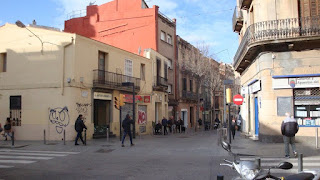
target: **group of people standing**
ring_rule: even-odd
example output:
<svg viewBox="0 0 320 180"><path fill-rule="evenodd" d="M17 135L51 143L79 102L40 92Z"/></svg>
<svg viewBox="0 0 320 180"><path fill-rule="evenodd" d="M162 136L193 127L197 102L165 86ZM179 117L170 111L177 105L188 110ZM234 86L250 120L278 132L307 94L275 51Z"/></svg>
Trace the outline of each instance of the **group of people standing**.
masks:
<svg viewBox="0 0 320 180"><path fill-rule="evenodd" d="M169 134L168 133L168 128L171 134L173 131L181 133L184 129L185 128L183 122L181 118L178 119L180 120L174 120L173 116L171 116L168 121L164 116L162 120L163 121L157 123L154 128L155 128L155 134L161 134L162 129L163 131L163 135Z"/></svg>
<svg viewBox="0 0 320 180"><path fill-rule="evenodd" d="M6 120L6 122L3 129L1 126L1 122L0 125L0 134L3 130L5 132L2 134L5 138L5 141L7 141L7 137L9 136L12 140L12 126L11 119L8 117Z"/></svg>

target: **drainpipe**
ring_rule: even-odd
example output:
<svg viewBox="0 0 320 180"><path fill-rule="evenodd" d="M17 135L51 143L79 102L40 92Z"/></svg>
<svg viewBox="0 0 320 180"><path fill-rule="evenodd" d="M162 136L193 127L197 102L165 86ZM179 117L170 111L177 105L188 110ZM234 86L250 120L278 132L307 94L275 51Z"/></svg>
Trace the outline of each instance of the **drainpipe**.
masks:
<svg viewBox="0 0 320 180"><path fill-rule="evenodd" d="M64 86L65 70L65 50L68 46L72 45L74 41L74 37L71 37L71 42L65 45L63 45L63 51L62 66L62 72L61 87L61 94L63 97L64 93Z"/></svg>

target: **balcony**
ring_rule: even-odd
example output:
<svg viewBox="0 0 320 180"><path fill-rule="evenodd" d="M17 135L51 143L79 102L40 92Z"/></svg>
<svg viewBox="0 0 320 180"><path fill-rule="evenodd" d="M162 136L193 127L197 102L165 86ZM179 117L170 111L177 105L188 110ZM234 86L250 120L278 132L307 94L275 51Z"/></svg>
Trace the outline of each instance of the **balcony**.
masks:
<svg viewBox="0 0 320 180"><path fill-rule="evenodd" d="M197 101L197 96L198 98L197 93L192 92L184 90L182 90L182 97L181 98L186 100Z"/></svg>
<svg viewBox="0 0 320 180"><path fill-rule="evenodd" d="M240 8L245 10L249 9L253 0L240 0L239 2Z"/></svg>
<svg viewBox="0 0 320 180"><path fill-rule="evenodd" d="M234 10L233 19L232 18L233 26L233 31L239 33L241 30L243 26L243 16L242 12L240 8L236 6Z"/></svg>
<svg viewBox="0 0 320 180"><path fill-rule="evenodd" d="M93 87L98 88L107 88L121 90L128 91L132 91L132 87L128 87L122 86L122 83L125 82L133 82L135 86L135 91L139 91L140 89L140 79L124 75L111 72L104 71L100 70L94 70Z"/></svg>
<svg viewBox="0 0 320 180"><path fill-rule="evenodd" d="M292 18L288 19L284 19L268 21L259 22L251 25L247 28L241 42L235 55L233 65L236 71L242 73L261 52L276 52L295 51L299 51L307 49L314 49L320 47L320 16L314 16L312 17Z"/></svg>
<svg viewBox="0 0 320 180"><path fill-rule="evenodd" d="M158 76L155 76L154 78L154 82L153 89L159 91L166 91L168 87L168 79Z"/></svg>

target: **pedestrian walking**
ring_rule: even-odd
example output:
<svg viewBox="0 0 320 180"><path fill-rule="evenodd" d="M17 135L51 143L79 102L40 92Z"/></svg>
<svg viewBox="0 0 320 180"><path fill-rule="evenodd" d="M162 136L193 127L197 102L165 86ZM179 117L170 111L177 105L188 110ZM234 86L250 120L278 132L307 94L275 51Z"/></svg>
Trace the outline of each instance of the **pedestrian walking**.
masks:
<svg viewBox="0 0 320 180"><path fill-rule="evenodd" d="M297 121L292 117L290 117L290 113L286 112L288 113L285 113L286 117L283 121L281 125L281 132L283 136L283 139L285 147L285 158L290 158L290 153L289 144L291 144L291 146L293 153L294 157L297 157L297 153L295 143L295 134L298 132L299 128Z"/></svg>
<svg viewBox="0 0 320 180"><path fill-rule="evenodd" d="M168 121L164 116L162 120L163 132L165 136L167 132L168 135L167 129Z"/></svg>
<svg viewBox="0 0 320 180"><path fill-rule="evenodd" d="M200 117L198 121L199 128L201 128L202 124L202 119Z"/></svg>
<svg viewBox="0 0 320 180"><path fill-rule="evenodd" d="M170 133L172 133L173 121L172 115L167 122L168 122L168 126Z"/></svg>
<svg viewBox="0 0 320 180"><path fill-rule="evenodd" d="M5 141L7 141L7 140L8 135L11 139L12 141L12 126L11 119L8 117L7 116L6 122L4 126L4 133Z"/></svg>
<svg viewBox="0 0 320 180"><path fill-rule="evenodd" d="M237 121L233 118L231 122L231 127L230 128L232 135L233 139L234 139L237 126L236 122Z"/></svg>
<svg viewBox="0 0 320 180"><path fill-rule="evenodd" d="M132 123L134 126L134 122L129 114L128 113L122 123L122 127L124 131L124 132L122 140L122 147L124 147L124 141L127 134L129 135L131 146L135 146L134 145L132 141L131 126Z"/></svg>
<svg viewBox="0 0 320 180"><path fill-rule="evenodd" d="M179 131L180 134L181 132L181 128L183 127L181 127L183 124L183 120L182 122L181 116L177 122L177 126L176 126Z"/></svg>
<svg viewBox="0 0 320 180"><path fill-rule="evenodd" d="M75 123L75 129L77 133L77 135L75 141L75 145L79 145L78 142L79 137L80 139L85 146L86 141L85 143L82 136L83 129L87 129L87 128L84 123L83 120L83 116L84 115L80 114L77 119Z"/></svg>

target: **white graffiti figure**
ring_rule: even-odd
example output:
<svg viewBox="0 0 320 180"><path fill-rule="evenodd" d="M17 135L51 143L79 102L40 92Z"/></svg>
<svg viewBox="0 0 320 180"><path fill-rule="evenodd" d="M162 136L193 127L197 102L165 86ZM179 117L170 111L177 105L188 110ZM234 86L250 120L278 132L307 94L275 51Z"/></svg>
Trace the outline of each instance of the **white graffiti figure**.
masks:
<svg viewBox="0 0 320 180"><path fill-rule="evenodd" d="M60 107L52 109L50 109L49 114L49 119L51 123L56 125L56 129L57 133L61 134L63 131L64 127L68 126L69 122L70 122L70 118L68 113L68 109L65 105L65 107L61 108Z"/></svg>

